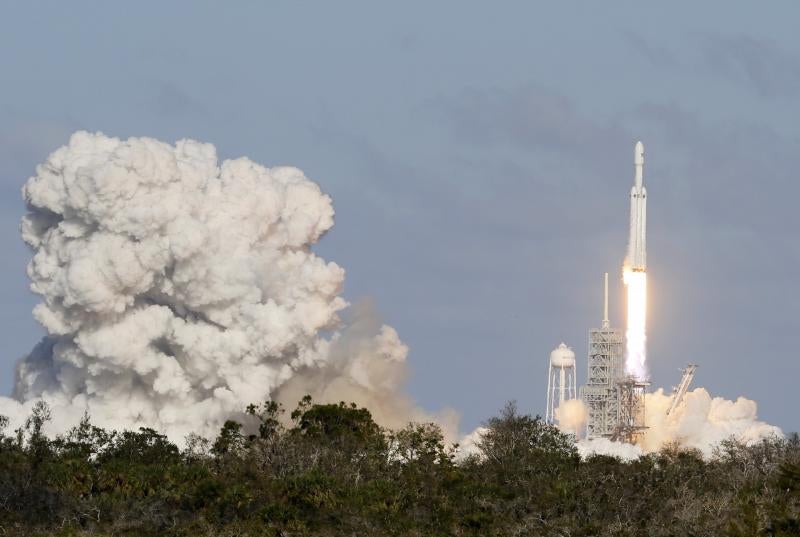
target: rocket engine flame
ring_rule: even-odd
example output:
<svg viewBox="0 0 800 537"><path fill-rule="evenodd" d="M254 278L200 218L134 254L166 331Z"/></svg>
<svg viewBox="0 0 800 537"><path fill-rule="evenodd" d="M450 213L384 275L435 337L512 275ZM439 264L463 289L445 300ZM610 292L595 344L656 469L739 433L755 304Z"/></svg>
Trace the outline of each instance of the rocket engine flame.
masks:
<svg viewBox="0 0 800 537"><path fill-rule="evenodd" d="M646 272L633 270L626 268L623 273L623 280L627 290L627 319L626 342L626 374L642 379L646 378L646 307L647 285Z"/></svg>

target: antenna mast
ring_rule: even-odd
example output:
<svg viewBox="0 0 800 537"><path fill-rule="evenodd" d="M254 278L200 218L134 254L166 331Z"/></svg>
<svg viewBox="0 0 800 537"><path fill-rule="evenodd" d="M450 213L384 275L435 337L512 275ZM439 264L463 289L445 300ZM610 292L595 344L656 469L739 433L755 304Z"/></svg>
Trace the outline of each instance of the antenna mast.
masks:
<svg viewBox="0 0 800 537"><path fill-rule="evenodd" d="M608 311L608 274L607 271L604 275L604 314L602 324L602 329L608 329L610 326Z"/></svg>

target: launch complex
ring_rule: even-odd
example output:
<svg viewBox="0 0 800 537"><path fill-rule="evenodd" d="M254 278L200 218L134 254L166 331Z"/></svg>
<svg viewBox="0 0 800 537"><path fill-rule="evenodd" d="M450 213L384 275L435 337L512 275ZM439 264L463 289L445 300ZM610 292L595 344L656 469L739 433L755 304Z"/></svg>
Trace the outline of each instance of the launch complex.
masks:
<svg viewBox="0 0 800 537"><path fill-rule="evenodd" d="M647 295L646 246L646 211L647 193L643 182L644 150L642 142L636 142L634 154L634 184L630 193L630 224L627 254L623 267L623 279L626 289L626 334L611 325L608 313L608 272L604 276L604 314L600 327L589 330L587 383L578 392L586 410L586 439L603 438L636 444L645 432L645 394L650 384L646 367L646 299ZM550 372L548 378L548 402L546 420L552 424L556 421L556 410L575 390L575 366L574 353L563 343L550 354ZM692 379L696 366L691 364L683 371L684 375L679 386L674 389L673 400L668 414L679 404Z"/></svg>
<svg viewBox="0 0 800 537"><path fill-rule="evenodd" d="M587 411L587 438L607 437L613 440L636 443L645 430L645 392L650 383L645 379L626 372L625 342L621 330L611 327L608 317L608 274L605 273L604 316L600 328L591 329L589 334L587 382L580 390L580 396L584 403Z"/></svg>
<svg viewBox="0 0 800 537"><path fill-rule="evenodd" d="M590 330L589 337L587 383L581 390L581 395L587 410L587 438L606 437L614 440L636 443L645 428L645 392L649 384L646 375L645 363L646 357L646 210L647 194L643 182L644 152L643 145L640 141L635 144L634 159L634 184L630 193L630 223L628 249L623 271L623 278L627 291L627 329L624 341L621 331L611 327L608 315L608 276L606 272L604 286L604 317L600 328Z"/></svg>

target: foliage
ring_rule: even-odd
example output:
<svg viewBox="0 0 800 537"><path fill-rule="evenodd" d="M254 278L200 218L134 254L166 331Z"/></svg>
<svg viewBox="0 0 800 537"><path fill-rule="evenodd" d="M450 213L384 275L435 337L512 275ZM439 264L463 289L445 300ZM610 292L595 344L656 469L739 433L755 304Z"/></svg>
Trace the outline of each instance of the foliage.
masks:
<svg viewBox="0 0 800 537"><path fill-rule="evenodd" d="M228 421L214 440L190 435L181 451L161 433L151 429L115 432L93 426L88 415L67 434L50 439L44 432L51 413L44 403L37 405L23 427L8 434L8 421L0 416L0 535L265 535L276 536L313 535L419 535L668 536L800 536L800 441L796 434L745 446L732 440L722 442L711 460L675 445L628 463L607 455L579 459L573 440L538 418L520 413L513 403L487 422L478 455L458 460L436 424L413 423L398 431L384 430L375 423L369 411L352 404L316 404L306 396L288 417L275 401L247 407L244 422Z"/></svg>

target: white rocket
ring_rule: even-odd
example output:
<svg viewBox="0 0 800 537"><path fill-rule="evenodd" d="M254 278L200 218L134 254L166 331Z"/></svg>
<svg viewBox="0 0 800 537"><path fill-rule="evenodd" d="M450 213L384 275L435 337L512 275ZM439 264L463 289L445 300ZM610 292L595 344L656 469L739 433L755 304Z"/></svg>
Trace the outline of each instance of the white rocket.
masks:
<svg viewBox="0 0 800 537"><path fill-rule="evenodd" d="M631 191L630 233L627 259L630 267L633 271L646 272L646 190L643 184L644 151L642 142L638 141L635 146L634 162L635 168L635 183Z"/></svg>

